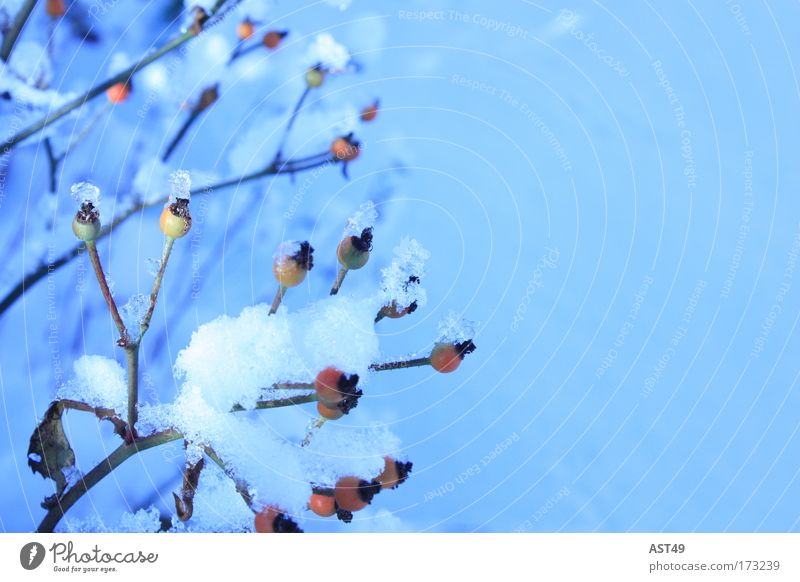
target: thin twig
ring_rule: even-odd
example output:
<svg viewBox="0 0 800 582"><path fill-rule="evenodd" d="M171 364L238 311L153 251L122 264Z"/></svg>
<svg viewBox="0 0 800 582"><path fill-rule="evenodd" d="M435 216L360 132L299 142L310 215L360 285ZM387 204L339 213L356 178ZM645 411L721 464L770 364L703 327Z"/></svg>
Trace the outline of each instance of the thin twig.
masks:
<svg viewBox="0 0 800 582"><path fill-rule="evenodd" d="M90 412L96 416L99 420L107 420L113 424L116 433L120 436L124 437L127 424L119 417L117 412L112 409L101 407L94 407L84 402L68 399L63 399L59 401L64 408L74 410L86 412Z"/></svg>
<svg viewBox="0 0 800 582"><path fill-rule="evenodd" d="M135 73L172 51L176 49L197 36L197 32L191 28L180 34L155 51L143 57L131 66L90 89L83 94L51 112L43 118L30 126L16 133L7 140L4 147L4 151L8 151L24 140L40 131L102 93L115 84L129 82ZM213 24L211 20L220 10L227 0L218 0L209 13L209 20L203 25L207 27Z"/></svg>
<svg viewBox="0 0 800 582"><path fill-rule="evenodd" d="M56 176L58 169L60 158L56 157L52 145L51 140L49 137L44 140L45 151L49 162L49 174L50 192L55 194L57 183Z"/></svg>
<svg viewBox="0 0 800 582"><path fill-rule="evenodd" d="M52 532L59 521L63 516L82 496L125 461L129 458L143 451L184 438L182 432L172 429L167 429L142 438L135 440L130 444L122 444L106 458L91 470L77 483L56 500L56 505L49 510L37 529L39 533ZM316 394L276 400L260 401L256 403L254 410L298 405L316 400ZM234 407L231 412L244 411L242 407Z"/></svg>
<svg viewBox="0 0 800 582"><path fill-rule="evenodd" d="M342 266L339 271L335 281L331 289L330 295L336 295L340 289L343 282L348 271L348 269Z"/></svg>
<svg viewBox="0 0 800 582"><path fill-rule="evenodd" d="M390 370L430 365L431 361L430 357L424 357L422 358L418 358L405 361L400 361L380 363L370 364L369 369L376 372Z"/></svg>
<svg viewBox="0 0 800 582"><path fill-rule="evenodd" d="M278 290L273 301L270 309L268 315L272 315L276 313L278 309L287 290L287 287L283 285L279 285Z"/></svg>
<svg viewBox="0 0 800 582"><path fill-rule="evenodd" d="M204 449L205 454L216 464L221 468L226 475L234 482L235 488L247 505L252 511L256 512L257 510L253 505L253 500L250 494L250 487L245 481L235 475L213 448L209 446L205 446Z"/></svg>
<svg viewBox="0 0 800 582"><path fill-rule="evenodd" d="M194 122L200 115L202 111L192 110L189 116L185 121L175 136L169 144L162 156L161 161L166 162L183 137Z"/></svg>
<svg viewBox="0 0 800 582"><path fill-rule="evenodd" d="M311 91L311 87L307 85L295 106L289 119L278 147L274 160L275 164L279 163L282 157L283 150L292 128L300 110L304 102Z"/></svg>
<svg viewBox="0 0 800 582"><path fill-rule="evenodd" d="M105 274L102 267L96 247L95 241L89 241L86 244L92 265L103 296L107 304L113 320L119 332L120 336L119 345L123 347L127 346L130 342L129 336L123 321L120 315L115 301L109 289Z"/></svg>
<svg viewBox="0 0 800 582"><path fill-rule="evenodd" d="M149 328L154 311L166 268L175 240L171 237L166 237L161 259L159 269L155 278L152 291L150 295L150 301L148 309L141 324L139 336L136 343L140 343L143 337Z"/></svg>
<svg viewBox="0 0 800 582"><path fill-rule="evenodd" d="M272 175L292 174L339 162L336 158L330 157L327 151L325 153L284 163L279 166L271 165L264 169L257 172L234 179L227 180L201 189L192 190L191 194L202 194L242 184ZM0 317L4 314L28 289L47 276L71 261L86 249L82 242L72 249L52 262L42 264L35 270L24 277L0 302ZM112 222L101 230L95 240L99 240L107 236L119 225L142 210L158 206L162 206L169 200L166 196L148 203L141 202L134 205L115 218Z"/></svg>
<svg viewBox="0 0 800 582"><path fill-rule="evenodd" d="M3 37L2 45L0 47L0 58L4 62L8 61L15 44L30 15L36 4L37 0L26 0L15 17L10 28Z"/></svg>

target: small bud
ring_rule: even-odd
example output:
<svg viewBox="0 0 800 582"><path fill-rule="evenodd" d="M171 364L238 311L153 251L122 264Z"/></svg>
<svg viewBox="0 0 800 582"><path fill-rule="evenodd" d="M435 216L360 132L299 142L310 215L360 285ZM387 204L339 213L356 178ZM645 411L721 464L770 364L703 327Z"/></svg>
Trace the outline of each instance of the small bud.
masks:
<svg viewBox="0 0 800 582"><path fill-rule="evenodd" d="M237 29L237 36L242 40L246 40L253 36L254 30L254 23L248 18L246 18L238 24Z"/></svg>
<svg viewBox="0 0 800 582"><path fill-rule="evenodd" d="M379 107L379 103L377 100L372 104L364 107L361 112L360 119L364 122L369 122L373 121L376 117L378 113Z"/></svg>
<svg viewBox="0 0 800 582"><path fill-rule="evenodd" d="M285 243L279 247L278 253L276 253L273 265L273 274L280 285L287 288L296 286L303 282L308 271L313 268L313 247L306 241L302 242L297 242Z"/></svg>
<svg viewBox="0 0 800 582"><path fill-rule="evenodd" d="M456 370L466 355L471 353L477 348L470 339L460 343L437 343L432 350L430 358L432 367L437 371L443 373L450 373Z"/></svg>
<svg viewBox="0 0 800 582"><path fill-rule="evenodd" d="M72 226L73 232L78 239L87 242L95 240L101 229L101 224L99 218L99 212L91 201L88 200L83 202L80 208L73 219Z"/></svg>
<svg viewBox="0 0 800 582"><path fill-rule="evenodd" d="M363 230L360 236L346 236L339 244L337 248L337 257L340 264L345 268L349 270L356 270L361 268L368 262L372 245L372 228L368 227Z"/></svg>
<svg viewBox="0 0 800 582"><path fill-rule="evenodd" d="M334 157L341 161L348 162L357 158L360 152L360 142L353 140L353 135L352 133L345 136L336 138L331 145L330 150Z"/></svg>
<svg viewBox="0 0 800 582"><path fill-rule="evenodd" d="M198 113L203 112L218 100L218 85L214 85L203 90L197 104L193 109Z"/></svg>
<svg viewBox="0 0 800 582"><path fill-rule="evenodd" d="M316 65L310 68L306 71L305 78L308 88L316 88L320 87L323 83L325 78L325 73L320 65Z"/></svg>
<svg viewBox="0 0 800 582"><path fill-rule="evenodd" d="M272 30L265 34L262 40L263 44L267 49L272 50L276 49L280 44L283 39L288 35L288 31L280 31Z"/></svg>

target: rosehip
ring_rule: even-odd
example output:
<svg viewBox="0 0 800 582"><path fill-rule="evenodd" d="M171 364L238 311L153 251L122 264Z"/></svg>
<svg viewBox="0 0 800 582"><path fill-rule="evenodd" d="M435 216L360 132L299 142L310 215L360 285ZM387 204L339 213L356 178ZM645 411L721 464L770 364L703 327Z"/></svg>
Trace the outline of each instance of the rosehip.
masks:
<svg viewBox="0 0 800 582"><path fill-rule="evenodd" d="M323 418L327 420L337 420L345 414L337 407L329 407L319 400L317 403L317 408L319 415Z"/></svg>
<svg viewBox="0 0 800 582"><path fill-rule="evenodd" d="M309 507L312 512L321 517L332 517L336 512L336 504L334 498L331 496L318 493L313 493L309 499Z"/></svg>
<svg viewBox="0 0 800 582"><path fill-rule="evenodd" d="M303 282L306 276L307 272L313 268L313 247L307 242L301 242L297 251L290 255L279 253L275 258L273 265L273 273L280 285L287 288L296 286Z"/></svg>
<svg viewBox="0 0 800 582"><path fill-rule="evenodd" d="M266 33L263 38L262 41L264 45L267 49L272 50L276 49L280 44L283 38L287 37L288 31L277 31L273 30Z"/></svg>
<svg viewBox="0 0 800 582"><path fill-rule="evenodd" d="M360 152L360 143L352 139L352 134L343 137L339 137L334 140L331 145L330 150L334 157L341 161L348 162L356 159Z"/></svg>
<svg viewBox="0 0 800 582"><path fill-rule="evenodd" d="M254 31L254 24L251 20L246 18L246 19L240 22L237 27L237 36L242 40L247 40L253 35Z"/></svg>
<svg viewBox="0 0 800 582"><path fill-rule="evenodd" d="M359 378L358 374L353 374L348 376L338 369L334 367L327 367L318 373L314 383L317 394L318 401L328 408L335 408L348 398L356 399L362 395L361 391L356 388ZM356 404L350 403L351 405L346 410L341 407L340 408L345 415Z"/></svg>
<svg viewBox="0 0 800 582"><path fill-rule="evenodd" d="M412 462L407 462L403 463L388 456L384 458L385 464L384 469L376 479L381 485L383 489L393 489L405 482L412 468Z"/></svg>
<svg viewBox="0 0 800 582"><path fill-rule="evenodd" d="M296 522L286 515L279 509L271 506L267 506L256 514L254 520L254 526L257 533L303 533L303 530L299 528Z"/></svg>
<svg viewBox="0 0 800 582"><path fill-rule="evenodd" d="M362 268L368 261L372 245L372 227L363 230L360 236L347 236L340 242L337 248L337 257L339 262L345 269L352 270L356 270Z"/></svg>
<svg viewBox="0 0 800 582"><path fill-rule="evenodd" d="M310 68L306 71L305 78L306 83L309 88L316 88L320 87L323 83L325 78L325 74L322 68L318 65Z"/></svg>
<svg viewBox="0 0 800 582"><path fill-rule="evenodd" d="M188 205L188 200L179 198L176 201L165 206L160 217L160 227L163 233L168 237L175 239L185 236L189 231L192 224L192 220Z"/></svg>
<svg viewBox="0 0 800 582"><path fill-rule="evenodd" d="M361 510L371 503L372 499L381 490L381 485L376 481L369 482L354 476L341 477L336 485L334 495L337 506L341 509L352 512Z"/></svg>
<svg viewBox="0 0 800 582"><path fill-rule="evenodd" d="M412 313L417 310L417 305L416 301L413 302L408 306L404 308L399 308L396 301L392 301L391 305L383 306L380 312L382 316L394 319L400 318L410 313Z"/></svg>
<svg viewBox="0 0 800 582"><path fill-rule="evenodd" d="M65 14L66 10L65 0L47 0L45 6L45 10L48 15L55 18L63 16Z"/></svg>
<svg viewBox="0 0 800 582"><path fill-rule="evenodd" d="M84 201L75 216L72 223L72 228L73 232L78 239L87 242L94 241L101 229L101 224L99 218L99 213L91 201Z"/></svg>
<svg viewBox="0 0 800 582"><path fill-rule="evenodd" d="M130 83L117 83L106 89L106 95L109 101L114 104L118 104L126 101L130 93Z"/></svg>
<svg viewBox="0 0 800 582"><path fill-rule="evenodd" d="M361 112L360 117L362 121L366 122L370 122L374 120L378 113L379 103L377 100L372 104L364 107Z"/></svg>
<svg viewBox="0 0 800 582"><path fill-rule="evenodd" d="M470 339L466 341L458 344L448 343L437 343L432 350L430 358L432 367L439 372L444 373L450 373L456 370L465 356L475 350L475 346Z"/></svg>

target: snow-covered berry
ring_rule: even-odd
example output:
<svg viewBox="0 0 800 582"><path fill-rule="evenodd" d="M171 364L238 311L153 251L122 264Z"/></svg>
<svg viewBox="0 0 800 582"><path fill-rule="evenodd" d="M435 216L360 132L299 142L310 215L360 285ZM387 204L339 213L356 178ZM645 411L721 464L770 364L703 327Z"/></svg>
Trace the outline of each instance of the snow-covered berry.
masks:
<svg viewBox="0 0 800 582"><path fill-rule="evenodd" d="M101 225L99 217L99 212L91 201L84 201L75 216L72 223L72 228L73 232L78 239L87 242L95 240L101 229Z"/></svg>
<svg viewBox="0 0 800 582"><path fill-rule="evenodd" d="M299 242L284 243L279 249L275 256L273 264L273 273L278 283L284 287L293 287L302 283L306 276L307 272L313 268L313 248L307 241Z"/></svg>
<svg viewBox="0 0 800 582"><path fill-rule="evenodd" d="M403 462L396 460L389 456L384 457L384 470L375 479L380 482L383 489L393 489L405 482L412 469L412 462Z"/></svg>
<svg viewBox="0 0 800 582"><path fill-rule="evenodd" d="M256 513L254 520L254 527L256 532L261 533L303 533L295 521L283 513L279 508L268 506Z"/></svg>
<svg viewBox="0 0 800 582"><path fill-rule="evenodd" d="M337 257L340 264L345 268L349 270L356 270L361 268L368 262L372 245L372 227L364 228L360 235L355 235L347 236L341 240L337 248Z"/></svg>
<svg viewBox="0 0 800 582"><path fill-rule="evenodd" d="M381 489L381 484L376 481L370 482L355 476L347 476L339 479L336 484L334 494L335 501L338 507L344 510L353 512L361 510L371 503L373 498Z"/></svg>
<svg viewBox="0 0 800 582"><path fill-rule="evenodd" d="M475 350L475 346L470 339L460 343L437 343L432 350L430 358L432 367L437 371L443 373L450 373L454 371L459 367L461 362L467 354L471 353Z"/></svg>
<svg viewBox="0 0 800 582"><path fill-rule="evenodd" d="M163 210L160 219L160 227L163 233L168 237L175 239L181 238L187 234L191 228L192 220L188 204L188 200L179 198L175 202L166 205Z"/></svg>

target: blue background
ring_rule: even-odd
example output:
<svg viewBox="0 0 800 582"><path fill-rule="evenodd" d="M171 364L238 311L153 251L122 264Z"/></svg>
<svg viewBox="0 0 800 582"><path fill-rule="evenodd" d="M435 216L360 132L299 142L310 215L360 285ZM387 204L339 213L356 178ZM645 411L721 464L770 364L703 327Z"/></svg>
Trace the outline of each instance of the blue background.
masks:
<svg viewBox="0 0 800 582"><path fill-rule="evenodd" d="M332 252L345 220L363 200L375 200L381 216L370 266L345 282L353 290L373 289L397 239L405 233L418 238L432 253L425 282L430 303L411 317L380 324L382 348L388 356L423 350L434 340L438 320L452 309L477 322L476 350L454 375L434 375L427 367L378 377L352 422L388 422L416 466L411 480L378 504L394 513L393 529L424 531L796 531L800 522L798 349L800 216L797 196L800 87L793 62L800 53L795 29L800 7L791 3L679 2L370 2L354 0L346 11L321 3L294 6L275 2L265 24L292 31L279 53L250 55L265 71L256 77L221 76L221 99L180 145L169 165L228 177L261 166L274 150L281 127L303 86L300 58L317 33L327 31L349 48L361 72L334 77L306 104L315 128L298 123L288 154L313 154L336 133L334 104L362 105L379 96L382 109L375 123L355 127L365 149L346 180L335 170L249 184L209 196L198 248L179 244L144 352L147 399L170 402L177 390L170 366L198 324L271 298L274 288L269 267L273 248L283 238L310 237L319 255L309 285L286 297L293 310L325 295L336 270ZM109 319L84 263L78 260L41 282L0 318L0 530L32 530L44 514L37 503L53 489L26 467L27 438L55 394L54 348L68 376L72 361L86 353L121 358ZM37 136L11 152L0 209L3 294L53 249L58 254L71 246L69 184L81 178L96 181L107 200L125 206L137 166L160 150L185 116L176 106L216 78L197 63L200 42L186 56L194 74L175 73L174 99L159 99L147 116L136 115L148 92L135 90L129 105L116 107L64 165L55 197L47 193L47 163ZM133 57L167 40L178 28L158 2L114 3L96 24L103 41L82 46L61 27L52 87L77 93L106 76L107 56L123 47ZM108 515L154 503L166 510L180 476L180 461L152 451L129 462L73 509L74 516ZM155 210L129 221L99 246L120 296L149 291L146 258L160 254ZM115 444L108 428L72 413L68 426L81 468L86 471ZM254 160L231 161L233 147L251 129L264 128ZM39 6L22 38L45 39L48 23ZM59 126L68 136L101 105L102 97ZM48 300L54 301L58 331L55 347L49 343ZM213 32L232 42L236 21L231 17ZM203 284L198 297L190 293L193 260ZM2 102L5 127L14 117L14 102ZM300 190L299 210L285 217ZM313 529L348 529L331 523Z"/></svg>

